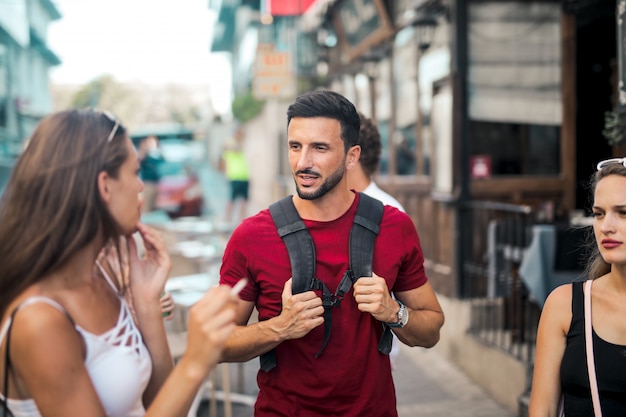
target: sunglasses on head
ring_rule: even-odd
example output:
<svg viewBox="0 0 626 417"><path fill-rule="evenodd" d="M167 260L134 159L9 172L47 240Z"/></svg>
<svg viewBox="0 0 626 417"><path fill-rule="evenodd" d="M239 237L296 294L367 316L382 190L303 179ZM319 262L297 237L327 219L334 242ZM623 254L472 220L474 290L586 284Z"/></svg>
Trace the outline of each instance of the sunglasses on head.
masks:
<svg viewBox="0 0 626 417"><path fill-rule="evenodd" d="M119 129L120 123L119 119L112 113L106 110L102 110L94 108L90 108L88 109L96 113L101 114L107 118L110 121L114 123L114 125L107 138L107 143L110 143Z"/></svg>
<svg viewBox="0 0 626 417"><path fill-rule="evenodd" d="M617 164L622 165L626 168L626 157L622 158L615 158L604 160L599 162L596 167L598 171L608 166Z"/></svg>
<svg viewBox="0 0 626 417"><path fill-rule="evenodd" d="M120 125L120 120L111 113L107 111L103 111L102 113L110 120L114 122L114 125L107 139L107 143L110 143L117 132L118 129Z"/></svg>

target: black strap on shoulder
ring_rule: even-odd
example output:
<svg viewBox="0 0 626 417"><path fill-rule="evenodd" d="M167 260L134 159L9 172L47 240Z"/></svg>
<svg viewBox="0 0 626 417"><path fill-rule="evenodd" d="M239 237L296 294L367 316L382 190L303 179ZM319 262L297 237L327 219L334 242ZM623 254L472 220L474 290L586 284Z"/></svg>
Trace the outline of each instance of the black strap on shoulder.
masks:
<svg viewBox="0 0 626 417"><path fill-rule="evenodd" d="M384 210L383 204L379 201L360 192L360 199L350 236L350 269L344 273L336 292L332 294L324 283L315 277L315 249L313 240L296 210L291 196L286 197L270 205L269 209L280 236L283 240L289 252L292 275L292 292L295 294L315 289L322 290L322 301L324 309L324 319L325 337L319 352L314 356L319 357L328 343L332 327L332 308L339 304L354 282L361 277L372 276L372 263L375 240L378 234L380 221ZM276 367L276 361L274 349L260 356L261 369L268 371ZM391 330L385 326L378 349L381 353L388 354L391 349Z"/></svg>
<svg viewBox="0 0 626 417"><path fill-rule="evenodd" d="M315 276L315 249L313 241L304 223L299 216L297 211L293 203L292 197L288 196L270 205L269 209L273 220L277 227L278 234L283 240L289 252L292 275L292 292L295 294L304 292L311 289L312 280Z"/></svg>
<svg viewBox="0 0 626 417"><path fill-rule="evenodd" d="M351 229L349 243L349 269L345 274L338 287L336 296L340 302L343 297L350 289L353 283L361 277L372 277L372 265L375 241L380 229L379 225L384 211L384 205L380 201L360 192L360 198L359 203L353 225Z"/></svg>
<svg viewBox="0 0 626 417"><path fill-rule="evenodd" d="M350 235L350 269L356 278L372 276L372 264L375 240L379 232L380 228L379 224L383 214L384 206L380 201L360 192L360 200L353 226Z"/></svg>
<svg viewBox="0 0 626 417"><path fill-rule="evenodd" d="M315 276L315 249L313 241L304 223L299 216L293 202L292 196L288 196L270 205L269 210L278 232L287 248L289 255L292 274L292 293L295 294L304 292L310 290L312 286L312 281ZM275 350L270 350L260 356L261 369L267 372L276 366Z"/></svg>
<svg viewBox="0 0 626 417"><path fill-rule="evenodd" d="M373 272L372 266L375 240L380 230L380 224L385 206L378 200L371 197L364 193L360 193L360 200L353 226L351 230L350 239L350 267L355 281L361 277L371 277ZM382 323L383 329L379 342L378 347L379 352L386 355L390 353L392 346L393 338L391 330L385 323Z"/></svg>

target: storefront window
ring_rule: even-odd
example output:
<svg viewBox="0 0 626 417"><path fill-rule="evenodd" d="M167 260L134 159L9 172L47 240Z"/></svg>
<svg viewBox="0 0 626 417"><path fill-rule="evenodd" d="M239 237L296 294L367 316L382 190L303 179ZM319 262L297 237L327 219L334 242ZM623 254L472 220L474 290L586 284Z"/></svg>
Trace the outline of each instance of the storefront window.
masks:
<svg viewBox="0 0 626 417"><path fill-rule="evenodd" d="M470 122L469 136L470 154L473 158L486 162L486 168L485 176L531 175L558 175L560 171L560 126L486 122Z"/></svg>

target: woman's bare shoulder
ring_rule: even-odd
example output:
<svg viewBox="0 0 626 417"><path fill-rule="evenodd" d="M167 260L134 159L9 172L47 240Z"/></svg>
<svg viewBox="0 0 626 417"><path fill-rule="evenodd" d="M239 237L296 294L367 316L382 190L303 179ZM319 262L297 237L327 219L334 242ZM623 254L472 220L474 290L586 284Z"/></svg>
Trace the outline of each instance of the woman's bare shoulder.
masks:
<svg viewBox="0 0 626 417"><path fill-rule="evenodd" d="M548 296L542 310L542 321L550 321L562 328L565 334L569 331L572 318L572 293L573 285L569 283L556 287Z"/></svg>

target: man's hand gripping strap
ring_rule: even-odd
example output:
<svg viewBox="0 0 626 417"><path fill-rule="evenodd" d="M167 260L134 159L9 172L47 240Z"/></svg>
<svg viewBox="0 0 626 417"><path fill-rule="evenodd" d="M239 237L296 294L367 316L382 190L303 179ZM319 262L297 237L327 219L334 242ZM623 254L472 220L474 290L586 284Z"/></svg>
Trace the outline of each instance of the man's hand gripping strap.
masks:
<svg viewBox="0 0 626 417"><path fill-rule="evenodd" d="M292 197L288 196L270 205L269 210L277 229L279 235L283 240L288 250L292 274L292 293L295 294L304 292L313 289L315 273L315 249L313 241L298 213L293 204ZM270 350L260 356L261 369L267 372L276 366L275 350Z"/></svg>

